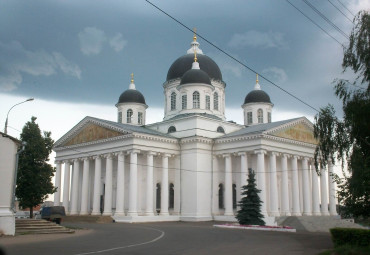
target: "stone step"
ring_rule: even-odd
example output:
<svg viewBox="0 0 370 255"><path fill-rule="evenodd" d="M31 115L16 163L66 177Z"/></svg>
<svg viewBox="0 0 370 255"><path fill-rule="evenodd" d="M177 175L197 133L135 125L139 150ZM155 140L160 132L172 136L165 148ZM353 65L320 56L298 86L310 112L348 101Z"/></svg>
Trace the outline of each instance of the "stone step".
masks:
<svg viewBox="0 0 370 255"><path fill-rule="evenodd" d="M76 231L68 229L53 222L48 221L44 220L28 219L17 219L16 222L16 234L42 234L63 233L73 233Z"/></svg>

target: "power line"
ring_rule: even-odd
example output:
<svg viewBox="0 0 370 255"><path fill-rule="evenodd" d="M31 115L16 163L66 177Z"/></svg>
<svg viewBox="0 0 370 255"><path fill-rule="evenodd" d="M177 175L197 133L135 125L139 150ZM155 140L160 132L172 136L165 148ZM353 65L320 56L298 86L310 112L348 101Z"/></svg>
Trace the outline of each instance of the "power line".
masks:
<svg viewBox="0 0 370 255"><path fill-rule="evenodd" d="M332 22L323 14L315 7L310 3L306 0L301 0L312 9L320 16L329 24L335 29L339 32L345 37L349 40L349 36L337 26Z"/></svg>
<svg viewBox="0 0 370 255"><path fill-rule="evenodd" d="M340 0L336 0L350 13L354 18L356 16L343 4Z"/></svg>
<svg viewBox="0 0 370 255"><path fill-rule="evenodd" d="M345 14L335 5L329 0L327 1L334 7L345 17L351 22L354 24L354 22Z"/></svg>
<svg viewBox="0 0 370 255"><path fill-rule="evenodd" d="M340 45L344 48L345 46L334 37L331 35L324 29L313 20L304 13L297 7L288 0L286 0L287 2L303 15L315 25L319 28L330 37L334 40Z"/></svg>
<svg viewBox="0 0 370 255"><path fill-rule="evenodd" d="M269 83L276 87L287 94L304 104L317 112L319 112L319 110L304 101L276 84L253 69L240 61L226 52L198 33L193 31L193 30L172 16L160 8L149 1L145 0L148 3L173 20L191 32L196 34L197 36L201 38L206 42L224 54L238 63L252 72L258 75Z"/></svg>

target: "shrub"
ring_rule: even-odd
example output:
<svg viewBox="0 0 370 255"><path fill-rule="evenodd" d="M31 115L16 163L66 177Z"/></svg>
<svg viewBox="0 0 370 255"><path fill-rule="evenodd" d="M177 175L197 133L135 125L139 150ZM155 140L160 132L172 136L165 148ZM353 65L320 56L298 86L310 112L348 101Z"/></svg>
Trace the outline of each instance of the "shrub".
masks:
<svg viewBox="0 0 370 255"><path fill-rule="evenodd" d="M356 246L364 246L362 247L370 246L370 230L365 229L343 228L332 228L334 229L330 229L330 230L334 244L335 247L337 247L345 245Z"/></svg>

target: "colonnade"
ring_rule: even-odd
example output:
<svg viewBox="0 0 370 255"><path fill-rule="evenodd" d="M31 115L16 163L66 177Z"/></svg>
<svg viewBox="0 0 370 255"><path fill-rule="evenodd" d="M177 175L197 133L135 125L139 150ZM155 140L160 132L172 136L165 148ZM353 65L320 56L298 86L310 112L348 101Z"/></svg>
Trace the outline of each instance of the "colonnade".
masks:
<svg viewBox="0 0 370 255"><path fill-rule="evenodd" d="M214 156L213 172L216 177L223 173L225 178L219 178L224 180L224 216L230 216L234 215L233 208L233 196L232 192L233 178L233 174L238 175L233 179L239 182L239 188L246 184L246 180L248 176L248 169L254 169L257 181L257 188L261 190L259 196L262 201L261 210L262 213L269 216L292 216L313 215L315 216L336 215L335 185L332 177L333 169L332 163L328 165L328 170L321 170L320 175L317 174L312 158L307 157L274 152L268 152L265 150L257 150L253 152L244 152L223 154ZM217 196L214 188L214 202L213 213L216 214L220 213L215 205L217 202ZM219 171L222 167L222 163L218 164L217 157L224 159L224 173ZM232 166L232 162L240 159L240 169ZM248 164L248 155L256 161ZM277 157L280 161L280 168L277 167Z"/></svg>
<svg viewBox="0 0 370 255"><path fill-rule="evenodd" d="M125 184L125 155L129 154L129 170L128 204L127 216L136 216L141 215L154 216L154 210L153 204L154 198L153 190L154 184L153 174L154 164L153 156L159 156L162 158L161 173L161 202L160 215L169 216L169 193L168 189L169 185L168 160L171 156L170 154L161 154L154 152L143 152L146 156L146 164L144 164L146 179L145 197L146 199L145 208L142 213L138 208L138 158L139 150L131 150L107 154L61 161L56 161L55 187L58 187L57 191L54 195L54 205L64 205L66 212L70 215L100 215L101 195L102 159L105 159L105 179L104 202L104 208L103 215L125 216ZM92 208L88 208L90 164L93 160L95 167L93 182L92 199ZM61 170L64 163L64 175L63 194L61 194ZM113 178L113 170L114 160L117 161L117 173L115 181ZM115 205L113 205L113 182L116 181L116 196ZM80 180L80 171L82 171L82 184L79 190ZM72 172L72 180L70 180L70 172ZM63 201L61 204L61 195L63 195Z"/></svg>

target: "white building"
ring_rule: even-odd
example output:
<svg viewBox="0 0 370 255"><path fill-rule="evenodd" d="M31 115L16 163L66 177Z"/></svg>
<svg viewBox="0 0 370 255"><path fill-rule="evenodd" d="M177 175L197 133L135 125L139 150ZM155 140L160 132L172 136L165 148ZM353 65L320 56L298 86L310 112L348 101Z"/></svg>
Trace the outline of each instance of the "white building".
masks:
<svg viewBox="0 0 370 255"><path fill-rule="evenodd" d="M117 104L117 122L90 117L86 117L56 142L54 149L56 153L56 186L61 187L62 178L64 185L55 195L55 204L63 204L70 215L111 215L118 221L134 222L180 220L187 221L222 220L235 220L236 205L240 198L241 186L246 184L248 168L255 171L262 202L262 211L268 223L274 216L297 215L336 215L334 185L327 170L318 176L313 164L313 156L316 144L313 134L313 124L304 117L271 123L272 104L269 96L262 90L257 80L254 90L247 95L242 106L244 117L244 125L225 121L225 83L220 70L216 63L202 52L195 37L187 53L175 61L169 69L166 80L163 85L165 98L164 119L161 123L145 124L147 106L144 97L136 88L132 77L129 89L122 93ZM63 167L65 176L60 176Z"/></svg>
<svg viewBox="0 0 370 255"><path fill-rule="evenodd" d="M0 132L0 235L15 235L15 219L13 209L13 197L14 185L16 162L16 158L18 147L21 145L20 141L4 133Z"/></svg>

